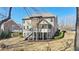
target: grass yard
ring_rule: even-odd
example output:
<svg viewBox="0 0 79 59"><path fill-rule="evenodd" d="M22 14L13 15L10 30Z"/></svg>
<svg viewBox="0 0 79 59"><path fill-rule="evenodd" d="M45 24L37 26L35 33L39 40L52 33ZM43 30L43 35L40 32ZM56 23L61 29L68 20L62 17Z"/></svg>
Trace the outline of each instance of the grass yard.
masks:
<svg viewBox="0 0 79 59"><path fill-rule="evenodd" d="M67 31L65 34L64 38L56 40L52 39L52 41L44 41L36 42L32 42L24 41L24 38L18 37L16 37L8 39L0 40L0 50L3 51L73 51L74 49L74 44L75 32L73 32Z"/></svg>

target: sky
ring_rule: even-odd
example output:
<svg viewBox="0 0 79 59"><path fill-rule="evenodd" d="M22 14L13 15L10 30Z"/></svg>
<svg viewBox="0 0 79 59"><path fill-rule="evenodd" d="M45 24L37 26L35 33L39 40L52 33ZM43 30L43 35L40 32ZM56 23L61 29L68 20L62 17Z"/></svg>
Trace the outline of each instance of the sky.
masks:
<svg viewBox="0 0 79 59"><path fill-rule="evenodd" d="M28 14L39 13L51 13L57 16L58 18L58 23L63 23L61 22L62 20L64 24L65 23L68 22L66 23L70 22L65 20L67 19L68 20L73 19L73 21L71 23L75 24L76 18L76 8L74 7L33 7L38 10L35 10L30 7L27 8L26 6L26 10L22 7L13 7L12 10L12 16L11 16L14 21L20 24L22 24L22 19L28 15ZM1 7L0 9L0 13L4 14L5 15L9 14L8 13L9 8L7 7ZM0 20L2 20L1 17ZM28 12L28 13L27 14L27 12ZM71 18L68 18L69 17Z"/></svg>

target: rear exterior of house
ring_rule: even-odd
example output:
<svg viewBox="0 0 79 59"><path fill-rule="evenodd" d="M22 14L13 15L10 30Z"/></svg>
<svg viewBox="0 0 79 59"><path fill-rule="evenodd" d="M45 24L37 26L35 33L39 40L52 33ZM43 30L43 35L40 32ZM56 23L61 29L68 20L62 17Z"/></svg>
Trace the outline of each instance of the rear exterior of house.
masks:
<svg viewBox="0 0 79 59"><path fill-rule="evenodd" d="M0 26L0 31L4 31L17 32L21 32L22 30L22 29L17 23L10 19L8 20L3 22Z"/></svg>
<svg viewBox="0 0 79 59"><path fill-rule="evenodd" d="M28 17L23 19L23 35L25 39L30 40L40 40L51 39L53 37L57 30L57 17L56 16L49 13L44 13L42 14L35 14L30 17Z"/></svg>

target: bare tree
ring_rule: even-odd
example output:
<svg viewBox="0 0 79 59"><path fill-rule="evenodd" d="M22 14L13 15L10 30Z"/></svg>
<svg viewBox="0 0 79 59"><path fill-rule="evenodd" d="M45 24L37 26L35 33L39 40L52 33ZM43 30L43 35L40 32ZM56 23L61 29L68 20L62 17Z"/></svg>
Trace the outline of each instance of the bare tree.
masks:
<svg viewBox="0 0 79 59"><path fill-rule="evenodd" d="M9 8L8 16L0 22L0 25L4 22L10 19L11 19L11 17L12 7ZM3 16L5 16L4 14ZM2 14L1 13L1 15L2 15Z"/></svg>

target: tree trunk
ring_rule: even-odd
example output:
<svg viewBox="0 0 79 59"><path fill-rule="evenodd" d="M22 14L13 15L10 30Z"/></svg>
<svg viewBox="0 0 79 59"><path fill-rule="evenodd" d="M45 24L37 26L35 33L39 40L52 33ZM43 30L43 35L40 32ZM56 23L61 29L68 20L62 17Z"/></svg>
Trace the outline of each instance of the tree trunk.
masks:
<svg viewBox="0 0 79 59"><path fill-rule="evenodd" d="M77 14L76 19L76 30L75 41L75 45L74 46L76 51L79 51L79 7L76 8L77 13L76 11Z"/></svg>
<svg viewBox="0 0 79 59"><path fill-rule="evenodd" d="M9 10L8 18L11 19L11 15L12 7L10 7Z"/></svg>

